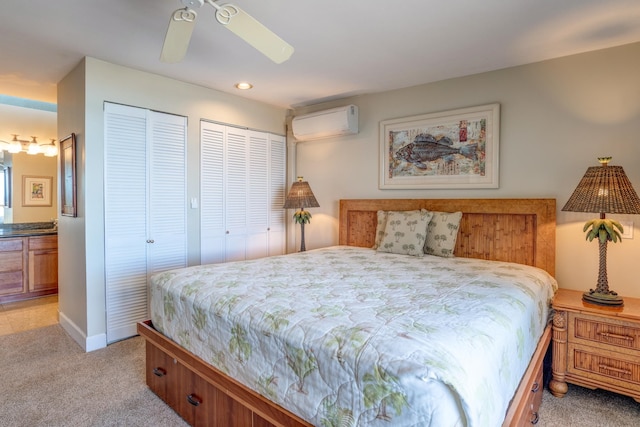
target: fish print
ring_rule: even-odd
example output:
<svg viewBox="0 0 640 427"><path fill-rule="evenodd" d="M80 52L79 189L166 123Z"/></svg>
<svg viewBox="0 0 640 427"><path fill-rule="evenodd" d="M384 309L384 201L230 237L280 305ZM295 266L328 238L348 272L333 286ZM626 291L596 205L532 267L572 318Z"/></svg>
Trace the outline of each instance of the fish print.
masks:
<svg viewBox="0 0 640 427"><path fill-rule="evenodd" d="M453 143L450 138L445 136L437 138L429 134L420 134L410 143L402 147L395 152L395 158L399 160L405 161L413 164L420 169L426 169L427 165L425 163L449 156L459 154L476 161L477 157L477 144L471 144L465 145L459 148L453 147Z"/></svg>

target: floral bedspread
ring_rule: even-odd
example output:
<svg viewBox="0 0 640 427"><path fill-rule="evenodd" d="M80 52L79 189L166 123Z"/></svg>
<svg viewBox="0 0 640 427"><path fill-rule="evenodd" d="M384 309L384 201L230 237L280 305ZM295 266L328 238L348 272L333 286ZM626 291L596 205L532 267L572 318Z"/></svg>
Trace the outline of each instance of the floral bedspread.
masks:
<svg viewBox="0 0 640 427"><path fill-rule="evenodd" d="M366 248L340 246L250 261L192 267L160 273L150 279L151 311L154 328L237 380L317 426L499 426L548 320L551 299L558 285L544 270L517 264L461 258L419 257L382 253Z"/></svg>

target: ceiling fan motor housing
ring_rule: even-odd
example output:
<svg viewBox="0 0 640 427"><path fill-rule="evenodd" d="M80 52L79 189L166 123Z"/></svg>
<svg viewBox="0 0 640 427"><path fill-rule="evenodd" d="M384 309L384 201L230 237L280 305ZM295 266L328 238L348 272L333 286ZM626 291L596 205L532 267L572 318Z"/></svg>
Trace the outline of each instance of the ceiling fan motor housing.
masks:
<svg viewBox="0 0 640 427"><path fill-rule="evenodd" d="M204 2L204 0L181 0L182 3L185 7L190 8L199 8L203 6Z"/></svg>

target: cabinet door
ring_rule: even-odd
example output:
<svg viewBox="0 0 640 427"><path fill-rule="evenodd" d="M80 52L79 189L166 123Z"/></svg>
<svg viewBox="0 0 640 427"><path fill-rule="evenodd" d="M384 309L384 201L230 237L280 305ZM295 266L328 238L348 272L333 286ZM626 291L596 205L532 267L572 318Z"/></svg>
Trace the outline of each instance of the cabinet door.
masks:
<svg viewBox="0 0 640 427"><path fill-rule="evenodd" d="M23 247L23 239L0 239L0 296L19 294L26 292L25 283L25 271Z"/></svg>
<svg viewBox="0 0 640 427"><path fill-rule="evenodd" d="M29 292L47 291L56 290L58 286L58 261L57 236L43 236L39 237L28 237L28 244L29 286Z"/></svg>

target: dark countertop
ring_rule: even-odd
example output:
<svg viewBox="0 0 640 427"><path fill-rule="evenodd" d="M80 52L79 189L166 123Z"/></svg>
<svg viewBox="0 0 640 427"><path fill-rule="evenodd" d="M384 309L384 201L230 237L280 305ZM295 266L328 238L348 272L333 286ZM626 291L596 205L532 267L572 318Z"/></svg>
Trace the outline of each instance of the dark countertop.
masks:
<svg viewBox="0 0 640 427"><path fill-rule="evenodd" d="M56 228L52 222L45 222L43 223L30 223L8 224L4 224L0 225L0 238L25 237L47 235L57 235L57 226Z"/></svg>
<svg viewBox="0 0 640 427"><path fill-rule="evenodd" d="M28 229L20 230L4 229L0 229L0 238L23 237L33 236L48 235L57 235L57 229Z"/></svg>

